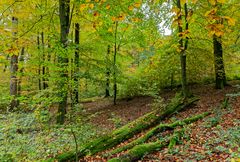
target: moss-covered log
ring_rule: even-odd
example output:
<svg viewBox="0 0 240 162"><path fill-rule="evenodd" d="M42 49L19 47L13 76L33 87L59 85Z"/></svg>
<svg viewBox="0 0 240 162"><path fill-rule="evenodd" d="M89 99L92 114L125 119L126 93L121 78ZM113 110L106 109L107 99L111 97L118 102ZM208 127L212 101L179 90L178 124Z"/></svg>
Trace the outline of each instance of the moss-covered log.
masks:
<svg viewBox="0 0 240 162"><path fill-rule="evenodd" d="M126 154L122 155L119 157L108 160L108 162L132 162L136 161L140 159L145 155L161 149L169 144L172 139L179 139L181 137L182 133L182 131L176 131L171 137L166 139L167 140L157 140L159 141L144 144L138 145L129 150Z"/></svg>
<svg viewBox="0 0 240 162"><path fill-rule="evenodd" d="M128 124L116 130L109 134L96 139L83 146L78 153L78 158L88 155L92 155L102 151L106 150L115 146L127 139L132 138L135 134L139 133L144 130L156 125L162 120L176 112L181 110L192 104L199 99L194 97L195 98L184 99L180 97L176 96L178 97L173 98L163 111L156 110L147 114ZM53 160L62 161L70 161L75 159L76 157L76 153L74 152L67 152L69 153L65 153L58 156L54 159L50 159L47 161L55 161Z"/></svg>
<svg viewBox="0 0 240 162"><path fill-rule="evenodd" d="M105 156L109 156L110 155L119 153L126 150L130 149L135 146L141 144L145 142L150 138L156 134L162 131L176 128L178 126L182 126L186 124L189 124L201 119L210 114L209 112L205 112L205 113L200 114L183 120L174 122L175 123L167 124L161 124L153 128L145 134L142 136L133 141L128 144L118 148L112 151L105 155Z"/></svg>

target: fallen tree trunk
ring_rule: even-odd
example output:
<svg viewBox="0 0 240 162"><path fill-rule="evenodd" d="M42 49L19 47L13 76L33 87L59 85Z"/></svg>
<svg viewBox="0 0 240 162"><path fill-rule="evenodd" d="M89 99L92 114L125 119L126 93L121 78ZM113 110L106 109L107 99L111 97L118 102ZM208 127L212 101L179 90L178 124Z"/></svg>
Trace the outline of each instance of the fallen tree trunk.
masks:
<svg viewBox="0 0 240 162"><path fill-rule="evenodd" d="M200 99L194 97L188 99L184 99L180 97L174 97L166 107L164 111L160 112L159 110L156 110L147 114L128 124L116 130L109 134L96 139L83 146L77 154L77 157L81 158L82 157L88 155L92 155L97 153L108 149L113 147L126 140L133 137L134 135L139 133L144 130L156 125L157 124L162 120L176 112L181 110L192 104L198 100ZM55 161L55 160L64 162L65 161L70 161L75 159L76 157L76 152L67 152L69 153L65 153L58 156L54 159L50 159L47 161Z"/></svg>
<svg viewBox="0 0 240 162"><path fill-rule="evenodd" d="M161 124L153 128L141 137L140 137L126 145L120 147L106 154L105 156L108 156L119 153L126 150L130 149L135 146L141 144L145 142L150 138L156 134L162 131L166 130L170 130L176 128L178 126L184 126L184 125L192 123L205 117L211 113L208 112L206 112L183 120L181 121L177 121L173 123L169 124Z"/></svg>
<svg viewBox="0 0 240 162"><path fill-rule="evenodd" d="M156 142L152 142L144 144L138 145L129 150L127 154L122 155L119 157L108 160L108 162L132 162L136 161L140 159L145 155L153 152L157 150L159 150L168 145L172 140L179 139L182 135L182 131L177 131L170 137L164 140L157 140Z"/></svg>

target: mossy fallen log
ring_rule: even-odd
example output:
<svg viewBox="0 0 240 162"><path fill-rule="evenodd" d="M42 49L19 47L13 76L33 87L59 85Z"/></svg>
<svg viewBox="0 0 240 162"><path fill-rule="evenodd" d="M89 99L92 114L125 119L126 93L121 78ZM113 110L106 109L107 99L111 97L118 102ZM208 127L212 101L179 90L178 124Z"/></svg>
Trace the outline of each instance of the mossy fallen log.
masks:
<svg viewBox="0 0 240 162"><path fill-rule="evenodd" d="M165 147L169 144L172 139L175 141L175 139L179 139L182 135L182 130L180 131L176 131L172 136L167 138L168 139L158 140L156 142L152 142L135 146L126 153L127 154L122 155L119 157L108 160L108 162L134 162L142 158L143 156L153 152L161 149Z"/></svg>
<svg viewBox="0 0 240 162"><path fill-rule="evenodd" d="M115 146L124 141L133 137L134 135L139 133L144 130L156 125L162 120L176 112L181 110L187 107L195 102L199 100L199 99L195 97L186 99L184 99L178 96L175 96L166 107L164 111L161 111L157 110L153 111L122 127L113 131L112 133L108 134L91 141L81 148L80 149L77 156L80 158L83 157L87 155L93 155L99 152L106 150ZM53 159L49 159L48 161L56 161L56 160L61 162L68 161L73 161L76 157L76 152L70 152L59 155Z"/></svg>
<svg viewBox="0 0 240 162"><path fill-rule="evenodd" d="M178 126L184 126L185 124L189 124L201 119L205 117L211 113L208 112L206 112L201 114L193 116L194 117L187 118L183 120L174 122L175 123L167 124L161 124L153 128L145 134L142 136L133 141L128 144L115 149L108 153L103 156L108 156L119 153L126 150L130 149L135 146L141 144L145 142L150 138L156 134L162 131L166 130L170 130L176 128Z"/></svg>

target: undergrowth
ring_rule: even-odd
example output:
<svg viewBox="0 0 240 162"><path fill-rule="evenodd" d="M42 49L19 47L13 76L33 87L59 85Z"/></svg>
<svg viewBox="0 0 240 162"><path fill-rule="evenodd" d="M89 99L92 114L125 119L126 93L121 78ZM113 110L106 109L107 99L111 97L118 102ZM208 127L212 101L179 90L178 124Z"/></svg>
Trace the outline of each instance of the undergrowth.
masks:
<svg viewBox="0 0 240 162"><path fill-rule="evenodd" d="M72 129L76 134L77 142L80 146L90 139L96 136L96 132L92 125L85 123L69 124L61 126L52 124L42 124L36 117L34 113L11 113L7 114L0 114L0 157L1 161L34 161L51 157L63 152L75 149L75 143L74 139L72 135Z"/></svg>

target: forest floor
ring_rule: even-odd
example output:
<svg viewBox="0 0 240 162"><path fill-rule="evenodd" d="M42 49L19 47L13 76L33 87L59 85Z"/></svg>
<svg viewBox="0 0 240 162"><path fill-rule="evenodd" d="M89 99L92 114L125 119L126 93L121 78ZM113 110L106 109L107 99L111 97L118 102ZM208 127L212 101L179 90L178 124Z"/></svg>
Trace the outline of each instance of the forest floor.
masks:
<svg viewBox="0 0 240 162"><path fill-rule="evenodd" d="M177 113L170 118L163 121L163 123L168 123L208 111L212 111L214 113L200 121L196 122L185 127L185 138L171 151L166 148L160 151L145 156L141 161L164 161L168 162L179 161L240 161L240 95L233 95L235 94L239 94L240 90L240 82L231 82L231 85L226 87L224 90L216 90L213 85L195 85L191 86L191 91L201 99L194 105L183 111ZM88 114L94 114L90 121L100 129L112 130L133 120L152 110L152 106L151 106L153 99L150 97L136 97L131 99L123 99L118 101L117 105L113 105L111 101L105 99L93 102L83 103L84 107L87 111ZM174 95L177 90L171 91L167 90L161 93L161 97L167 102ZM79 161L106 161L107 159L101 157L101 153L93 157L87 157ZM229 103L226 108L223 108L223 102L227 95L229 99ZM141 132L139 135L129 140L130 141L137 137L141 136ZM119 145L124 145L128 143L127 141ZM164 134L160 134L157 136L164 136ZM115 157L120 155L120 154L112 156Z"/></svg>
<svg viewBox="0 0 240 162"><path fill-rule="evenodd" d="M73 136L73 131L78 139L78 144L80 147L92 139L102 134L107 133L153 110L153 103L159 102L159 105L167 103L175 94L179 89L173 90L165 90L160 93L161 98L157 100L151 97L137 97L117 100L117 105L113 105L111 98L99 98L95 101L82 103L83 107L81 106L76 110L83 114L76 114L74 110L74 122L67 121L65 125L60 126L51 121L56 118L47 111L32 112L0 113L0 161L41 161L72 150L75 146L75 142ZM213 111L213 114L206 117L202 120L189 125L184 126L184 138L180 140L178 144L171 151L166 148L145 156L141 161L150 162L155 162L159 161L163 162L186 161L224 161L239 162L240 156L240 81L229 82L232 85L227 87L223 90L215 90L213 85L192 85L191 89L194 95L200 97L200 100L194 105L161 122L164 123L170 123L180 119L190 117L208 111ZM86 157L80 160L82 162L104 162L108 159L102 158L101 153L91 157ZM229 103L225 109L222 105L225 97L232 94L229 98ZM152 140L162 137L173 132L170 131L158 134ZM142 135L143 132L119 145L125 145L132 140ZM120 154L111 156L114 157L119 156Z"/></svg>

